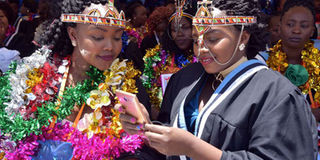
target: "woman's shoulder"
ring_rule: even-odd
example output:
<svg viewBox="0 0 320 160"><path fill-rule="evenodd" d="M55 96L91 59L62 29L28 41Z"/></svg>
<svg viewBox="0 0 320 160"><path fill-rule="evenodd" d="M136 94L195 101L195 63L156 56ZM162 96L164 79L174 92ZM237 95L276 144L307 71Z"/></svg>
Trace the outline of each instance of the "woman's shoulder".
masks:
<svg viewBox="0 0 320 160"><path fill-rule="evenodd" d="M195 76L203 74L204 70L203 66L199 63L198 62L196 63L192 63L183 68L176 73L175 74L176 77L180 76L184 77L185 76L190 76L191 73L194 77Z"/></svg>
<svg viewBox="0 0 320 160"><path fill-rule="evenodd" d="M280 73L269 68L267 69L261 70L254 75L250 81L251 85L255 86L255 88L259 88L260 91L264 91L270 93L274 93L272 94L279 98L287 96L290 94L294 94L297 96L302 96L300 89L293 84L285 77Z"/></svg>

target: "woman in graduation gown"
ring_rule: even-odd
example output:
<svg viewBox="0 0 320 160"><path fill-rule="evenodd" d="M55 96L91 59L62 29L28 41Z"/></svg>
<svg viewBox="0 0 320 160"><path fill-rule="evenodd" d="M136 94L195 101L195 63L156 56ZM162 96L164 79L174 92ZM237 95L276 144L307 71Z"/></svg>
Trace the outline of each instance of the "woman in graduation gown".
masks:
<svg viewBox="0 0 320 160"><path fill-rule="evenodd" d="M244 160L253 159L257 160L280 159L315 159L317 152L317 134L315 122L307 102L299 90L280 74L269 69L259 61L252 59L258 51L263 49L265 45L263 34L266 25L261 21L260 10L255 0L217 0L213 2L209 1L198 2L198 11L193 20L194 29L193 34L195 41L195 52L200 62L191 65L181 70L171 77L166 91L159 118L163 122L168 124L172 127L162 125L146 124L143 129L149 145L167 156L168 159L235 160ZM131 117L125 114L121 114L121 121L125 130L133 134L140 128L134 128L136 124L129 121Z"/></svg>
<svg viewBox="0 0 320 160"><path fill-rule="evenodd" d="M288 0L285 4L281 15L280 28L280 40L270 49L267 63L270 68L279 72L289 79L290 81L300 89L307 99L314 116L319 123L320 120L320 82L318 70L320 66L319 55L319 49L315 48L315 43L311 38L316 30L315 26L316 16L313 0L300 1L298 0ZM320 128L318 123L318 132Z"/></svg>

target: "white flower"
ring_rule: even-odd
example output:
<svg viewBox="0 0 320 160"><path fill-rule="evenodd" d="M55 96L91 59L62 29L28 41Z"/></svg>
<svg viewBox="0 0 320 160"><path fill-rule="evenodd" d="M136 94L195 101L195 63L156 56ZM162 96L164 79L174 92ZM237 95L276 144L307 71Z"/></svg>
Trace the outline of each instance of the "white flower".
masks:
<svg viewBox="0 0 320 160"><path fill-rule="evenodd" d="M103 107L101 106L106 106L110 105L111 101L109 97L110 97L109 93L106 91L94 90L90 92L90 96L87 100L86 102L91 108L96 110L97 109Z"/></svg>

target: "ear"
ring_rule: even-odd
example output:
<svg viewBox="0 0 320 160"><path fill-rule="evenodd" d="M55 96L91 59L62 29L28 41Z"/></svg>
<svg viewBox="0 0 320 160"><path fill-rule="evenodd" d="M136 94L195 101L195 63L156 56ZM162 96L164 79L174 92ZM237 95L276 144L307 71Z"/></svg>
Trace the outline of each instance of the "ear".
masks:
<svg viewBox="0 0 320 160"><path fill-rule="evenodd" d="M68 34L73 46L75 47L77 44L77 39L76 32L75 28L69 26L67 29Z"/></svg>
<svg viewBox="0 0 320 160"><path fill-rule="evenodd" d="M243 31L241 39L240 44L245 44L246 46L250 38L250 33L247 31Z"/></svg>

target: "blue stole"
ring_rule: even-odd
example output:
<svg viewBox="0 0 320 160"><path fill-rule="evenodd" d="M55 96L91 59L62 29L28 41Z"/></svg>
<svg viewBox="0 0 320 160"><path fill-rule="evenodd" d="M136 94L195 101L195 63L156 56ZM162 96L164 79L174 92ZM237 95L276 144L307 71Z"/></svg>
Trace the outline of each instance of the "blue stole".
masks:
<svg viewBox="0 0 320 160"><path fill-rule="evenodd" d="M207 103L200 112L196 120L195 128L195 132L193 134L199 138L201 138L202 132L203 134L204 127L208 117L214 110L229 94L240 86L248 79L252 76L259 71L263 69L268 69L268 67L260 61L255 59L253 59L242 63L239 66L226 76L219 86L212 95ZM174 127L180 128L185 130L188 131L187 128L184 112L185 101L188 94L187 94L185 98L183 100L180 107L178 114L175 119L173 126ZM180 156L180 160L184 160L191 159L185 156Z"/></svg>

